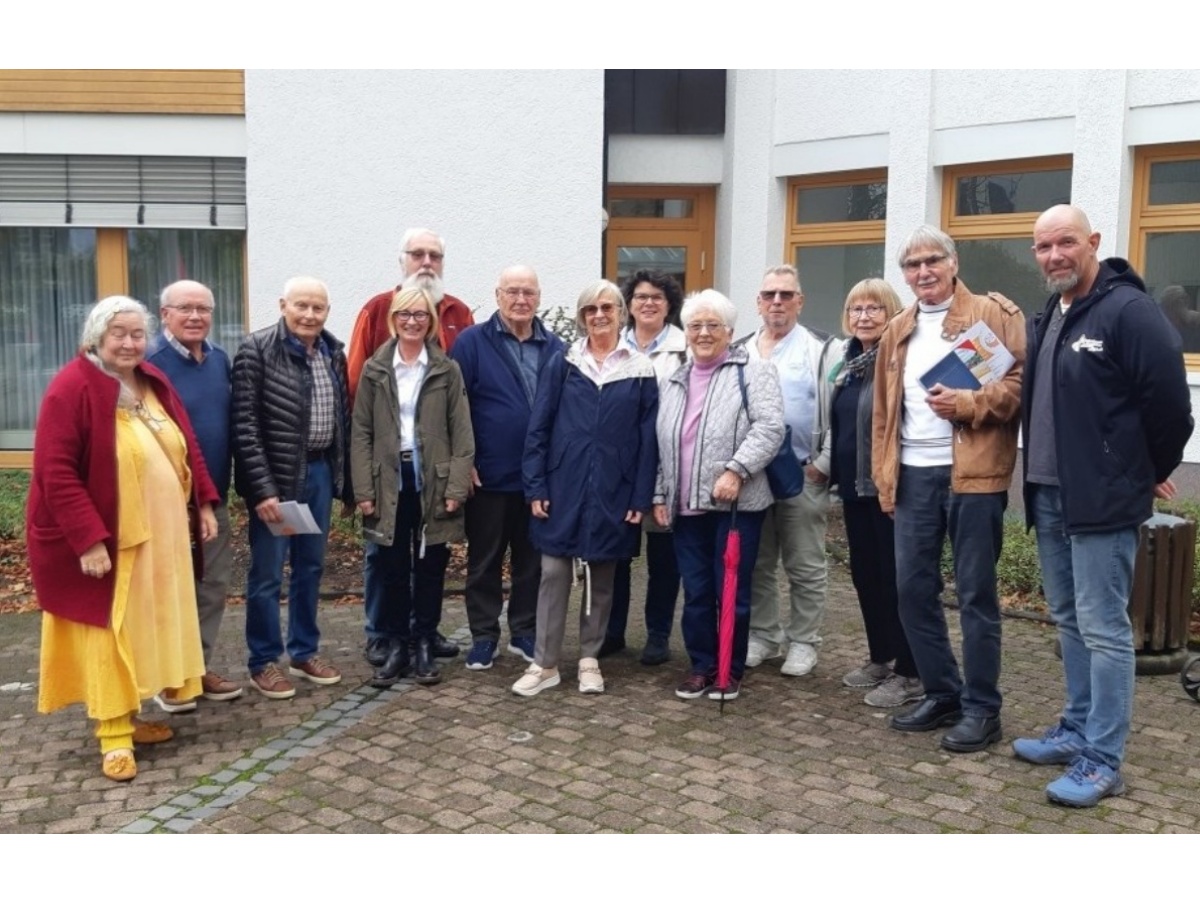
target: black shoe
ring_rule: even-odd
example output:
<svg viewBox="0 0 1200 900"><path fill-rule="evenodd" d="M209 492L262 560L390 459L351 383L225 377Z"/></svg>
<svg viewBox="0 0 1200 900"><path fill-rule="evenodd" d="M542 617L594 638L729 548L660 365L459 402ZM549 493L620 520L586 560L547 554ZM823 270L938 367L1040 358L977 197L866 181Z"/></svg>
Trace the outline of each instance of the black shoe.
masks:
<svg viewBox="0 0 1200 900"><path fill-rule="evenodd" d="M597 654L597 658L604 658L613 655L622 651L626 648L626 643L623 637L619 638L615 638L607 634Z"/></svg>
<svg viewBox="0 0 1200 900"><path fill-rule="evenodd" d="M387 659L391 644L391 641L385 637L376 637L368 640L365 652L365 658L369 665L375 668L383 666Z"/></svg>
<svg viewBox="0 0 1200 900"><path fill-rule="evenodd" d="M948 751L962 753L979 751L1000 740L1002 736L1002 728L999 716L978 716L967 714L941 738L941 746Z"/></svg>
<svg viewBox="0 0 1200 900"><path fill-rule="evenodd" d="M435 632L434 636L430 640L431 648L433 657L443 659L450 659L459 656L460 649L458 645L444 637L440 632Z"/></svg>
<svg viewBox="0 0 1200 900"><path fill-rule="evenodd" d="M670 658L668 639L660 636L649 635L640 659L641 664L645 666L655 666L668 662Z"/></svg>
<svg viewBox="0 0 1200 900"><path fill-rule="evenodd" d="M391 643L389 652L384 664L375 671L370 682L373 687L383 688L390 687L409 674L411 667L407 640L399 640Z"/></svg>
<svg viewBox="0 0 1200 900"><path fill-rule="evenodd" d="M962 717L961 703L957 698L926 698L910 711L891 717L890 728L905 732L923 732L958 723Z"/></svg>
<svg viewBox="0 0 1200 900"><path fill-rule="evenodd" d="M438 684L441 680L441 676L435 660L432 639L423 638L418 641L416 646L414 679L418 684L427 685Z"/></svg>

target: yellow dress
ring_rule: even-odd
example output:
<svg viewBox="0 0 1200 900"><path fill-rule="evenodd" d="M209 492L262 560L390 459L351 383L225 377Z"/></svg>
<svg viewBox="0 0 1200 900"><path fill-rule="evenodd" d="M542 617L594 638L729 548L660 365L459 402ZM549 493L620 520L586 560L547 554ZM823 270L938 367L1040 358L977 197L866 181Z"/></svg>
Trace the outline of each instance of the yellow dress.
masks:
<svg viewBox="0 0 1200 900"><path fill-rule="evenodd" d="M191 541L186 505L192 491L184 437L149 389L140 412L117 409L117 455L119 482L118 543L111 625L101 629L43 612L38 711L50 712L74 703L85 703L89 718L105 720L137 712L142 702L165 688L178 688L181 700L198 696L204 669L190 551Z"/></svg>

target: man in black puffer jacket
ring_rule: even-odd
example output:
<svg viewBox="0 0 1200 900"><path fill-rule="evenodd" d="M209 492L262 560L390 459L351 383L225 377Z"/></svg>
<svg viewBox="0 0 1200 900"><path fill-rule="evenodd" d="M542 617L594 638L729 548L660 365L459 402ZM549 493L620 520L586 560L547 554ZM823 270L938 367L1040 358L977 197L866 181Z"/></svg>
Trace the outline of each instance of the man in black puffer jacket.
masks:
<svg viewBox="0 0 1200 900"><path fill-rule="evenodd" d="M248 335L233 361L233 424L236 489L248 506L251 565L247 580L246 635L252 684L270 699L290 699L296 691L277 663L283 652L279 605L284 560L290 555L287 649L291 675L324 685L340 682L340 672L317 655L320 635L317 625L318 594L334 497L348 501L352 495L348 473L348 416L347 365L342 343L323 329L329 313L328 289L321 281L301 276L287 281L280 303L282 317L277 324ZM268 525L283 523L280 504L289 501L307 504L322 533L275 537Z"/></svg>

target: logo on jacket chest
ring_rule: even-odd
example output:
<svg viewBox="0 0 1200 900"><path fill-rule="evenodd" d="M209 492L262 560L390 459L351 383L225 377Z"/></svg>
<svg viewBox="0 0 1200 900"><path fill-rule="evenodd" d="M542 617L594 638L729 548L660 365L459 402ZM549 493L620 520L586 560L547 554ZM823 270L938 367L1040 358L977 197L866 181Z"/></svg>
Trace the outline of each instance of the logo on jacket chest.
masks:
<svg viewBox="0 0 1200 900"><path fill-rule="evenodd" d="M1081 334L1079 338L1070 345L1072 350L1078 353L1082 351L1086 351L1094 353L1102 353L1104 350L1103 341L1099 339L1089 338L1085 335Z"/></svg>

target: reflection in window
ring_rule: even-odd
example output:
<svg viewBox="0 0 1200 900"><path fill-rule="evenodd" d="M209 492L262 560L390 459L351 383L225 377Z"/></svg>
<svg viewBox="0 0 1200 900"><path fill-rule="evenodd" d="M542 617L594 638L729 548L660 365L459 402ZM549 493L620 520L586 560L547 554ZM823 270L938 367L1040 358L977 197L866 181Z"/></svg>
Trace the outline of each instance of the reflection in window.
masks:
<svg viewBox="0 0 1200 900"><path fill-rule="evenodd" d="M965 216L1025 213L1040 213L1051 206L1070 202L1071 168L1011 173L991 173L959 177L955 184L956 215Z"/></svg>
<svg viewBox="0 0 1200 900"><path fill-rule="evenodd" d="M686 247L645 246L632 246L620 245L617 251L618 283L623 289L627 279L639 270L658 271L674 277L686 295Z"/></svg>
<svg viewBox="0 0 1200 900"><path fill-rule="evenodd" d="M214 292L215 309L210 340L222 346L232 355L244 337L243 250L244 233L239 231L213 230L206 231L151 229L135 229L128 232L129 256L129 282L132 295L157 312L159 295L163 287L176 280L189 279L204 283Z"/></svg>
<svg viewBox="0 0 1200 900"><path fill-rule="evenodd" d="M96 231L89 228L17 228L0 228L0 340L4 349L0 356L0 449L24 449L32 446L32 434L42 394L54 374L76 354L84 320L97 299L96 276Z"/></svg>
<svg viewBox="0 0 1200 900"><path fill-rule="evenodd" d="M693 203L692 199L676 198L614 198L609 201L609 215L613 218L639 218L684 219L693 217Z"/></svg>
<svg viewBox="0 0 1200 900"><path fill-rule="evenodd" d="M972 291L979 294L995 291L1003 294L1019 306L1028 318L1041 312L1050 294L1045 285L1044 278L1031 249L1032 238L1011 238L1007 239L956 240L959 259L959 275Z"/></svg>
<svg viewBox="0 0 1200 900"><path fill-rule="evenodd" d="M1200 351L1200 305L1197 300L1200 289L1200 232L1172 232L1147 234L1143 276L1148 290L1159 303L1164 313L1180 334L1184 352L1195 353Z"/></svg>
<svg viewBox="0 0 1200 900"><path fill-rule="evenodd" d="M796 195L796 224L801 225L818 223L881 220L886 219L887 197L887 185L885 181L861 184L803 187L798 188Z"/></svg>
<svg viewBox="0 0 1200 900"><path fill-rule="evenodd" d="M795 249L794 263L799 271L805 301L801 313L801 323L837 335L842 335L841 320L845 297L852 286L862 279L873 277L883 277L884 265L884 243L877 243L824 246L800 246Z"/></svg>
<svg viewBox="0 0 1200 900"><path fill-rule="evenodd" d="M1167 161L1153 163L1150 167L1148 200L1150 205L1160 205L1200 203L1200 160L1191 160Z"/></svg>

